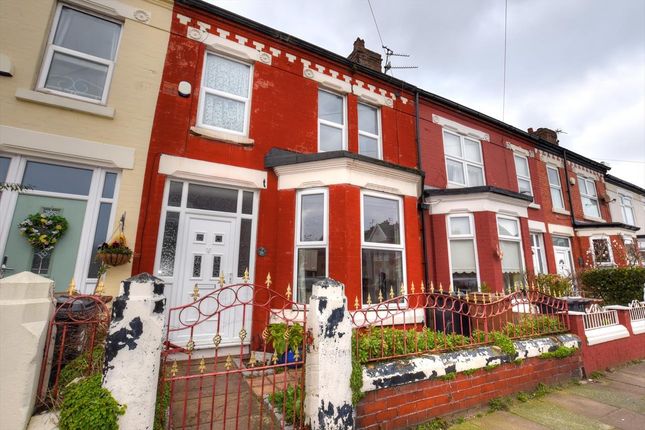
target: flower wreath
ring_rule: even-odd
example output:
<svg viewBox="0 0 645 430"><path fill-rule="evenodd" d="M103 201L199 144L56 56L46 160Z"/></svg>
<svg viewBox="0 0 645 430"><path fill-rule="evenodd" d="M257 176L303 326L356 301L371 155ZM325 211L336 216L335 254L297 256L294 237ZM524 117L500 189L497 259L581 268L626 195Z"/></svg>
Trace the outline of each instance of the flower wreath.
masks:
<svg viewBox="0 0 645 430"><path fill-rule="evenodd" d="M25 220L18 224L19 229L21 233L27 240L34 250L43 255L46 255L52 252L56 244L62 237L68 228L68 223L65 218L53 212L43 212L29 215Z"/></svg>

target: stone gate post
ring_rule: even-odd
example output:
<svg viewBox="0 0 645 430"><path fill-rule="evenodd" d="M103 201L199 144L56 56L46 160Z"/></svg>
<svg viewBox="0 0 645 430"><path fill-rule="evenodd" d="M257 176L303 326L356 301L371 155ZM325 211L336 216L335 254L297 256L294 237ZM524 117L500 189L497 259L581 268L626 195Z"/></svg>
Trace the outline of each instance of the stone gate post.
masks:
<svg viewBox="0 0 645 430"><path fill-rule="evenodd" d="M306 361L305 400L305 416L312 429L343 430L354 428L354 411L351 398L350 378L352 369L351 358L351 344L352 328L343 284L329 278L313 284L313 293L310 299L307 325L312 329L313 343L307 353Z"/></svg>
<svg viewBox="0 0 645 430"><path fill-rule="evenodd" d="M147 273L143 273L123 281L120 288L120 294L113 303L111 324L106 342L103 386L108 389L119 403L127 405L126 413L119 420L119 430L144 430L153 428L164 326L164 314L165 298L163 294L164 285L161 280Z"/></svg>

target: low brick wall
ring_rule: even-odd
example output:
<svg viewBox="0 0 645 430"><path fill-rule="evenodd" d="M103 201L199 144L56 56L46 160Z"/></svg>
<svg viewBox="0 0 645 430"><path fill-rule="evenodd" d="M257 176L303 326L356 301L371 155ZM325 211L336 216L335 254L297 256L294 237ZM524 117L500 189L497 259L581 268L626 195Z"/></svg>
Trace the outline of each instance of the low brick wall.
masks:
<svg viewBox="0 0 645 430"><path fill-rule="evenodd" d="M359 403L356 410L357 428L378 430L403 429L431 420L435 417L451 414L480 405L484 405L491 399L508 395L521 391L530 391L540 383L551 384L566 381L574 377L580 377L581 361L581 354L577 352L573 355L563 359L552 359L530 358L525 360L520 364L511 363L503 364L492 370L480 369L469 375L459 372L454 380L431 379L367 392L365 396Z"/></svg>

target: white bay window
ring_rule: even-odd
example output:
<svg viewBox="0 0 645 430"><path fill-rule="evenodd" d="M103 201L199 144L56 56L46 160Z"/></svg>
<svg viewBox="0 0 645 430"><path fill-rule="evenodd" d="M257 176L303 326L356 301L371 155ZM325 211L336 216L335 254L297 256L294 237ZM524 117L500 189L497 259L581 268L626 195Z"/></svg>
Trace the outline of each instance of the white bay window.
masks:
<svg viewBox="0 0 645 430"><path fill-rule="evenodd" d="M327 276L327 268L328 220L328 195L326 189L312 189L301 191L297 194L296 211L296 241L295 300L301 303L307 303L312 292L313 284Z"/></svg>
<svg viewBox="0 0 645 430"><path fill-rule="evenodd" d="M448 231L450 255L450 263L452 283L454 290L462 293L479 291L478 284L478 271L476 247L473 218L471 214L464 214L462 215L452 215L448 217Z"/></svg>
<svg viewBox="0 0 645 430"><path fill-rule="evenodd" d="M504 285L506 292L514 289L515 285L524 285L524 268L519 220L514 218L498 216L497 220L499 243L502 259L502 269L504 280Z"/></svg>

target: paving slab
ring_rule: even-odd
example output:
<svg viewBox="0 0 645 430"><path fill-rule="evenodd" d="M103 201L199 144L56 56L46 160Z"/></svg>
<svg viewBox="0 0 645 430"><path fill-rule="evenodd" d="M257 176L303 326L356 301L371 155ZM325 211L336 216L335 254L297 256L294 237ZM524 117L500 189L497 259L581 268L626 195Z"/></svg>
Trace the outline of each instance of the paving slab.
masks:
<svg viewBox="0 0 645 430"><path fill-rule="evenodd" d="M629 409L638 413L645 413L645 399L641 396L632 393L619 391L608 384L597 383L591 384L568 387L568 392L590 398L599 402L619 408Z"/></svg>
<svg viewBox="0 0 645 430"><path fill-rule="evenodd" d="M643 362L631 364L628 366L623 367L618 370L621 373L633 374L639 376L641 376L645 375L645 361L641 361Z"/></svg>
<svg viewBox="0 0 645 430"><path fill-rule="evenodd" d="M599 402L589 398L562 391L553 393L545 397L544 401L560 406L576 414L584 415L590 418L596 419L610 414L620 409L619 408Z"/></svg>
<svg viewBox="0 0 645 430"><path fill-rule="evenodd" d="M534 401L524 403L516 404L511 408L511 412L533 422L541 424L551 429L556 430L566 429L569 430L609 430L614 428L613 426L599 422L585 416L574 413L569 410L555 404L541 400L532 400Z"/></svg>
<svg viewBox="0 0 645 430"><path fill-rule="evenodd" d="M639 375L630 373L622 372L614 372L606 374L606 379L613 381L636 386L645 389L645 370L644 373Z"/></svg>
<svg viewBox="0 0 645 430"><path fill-rule="evenodd" d="M520 416L503 411L496 412L498 413L485 416L478 421L481 429L513 430L523 429L524 430L547 430L549 428L530 420L528 420Z"/></svg>
<svg viewBox="0 0 645 430"><path fill-rule="evenodd" d="M622 430L642 430L645 426L645 415L641 414L625 409L619 409L599 419L601 421Z"/></svg>

